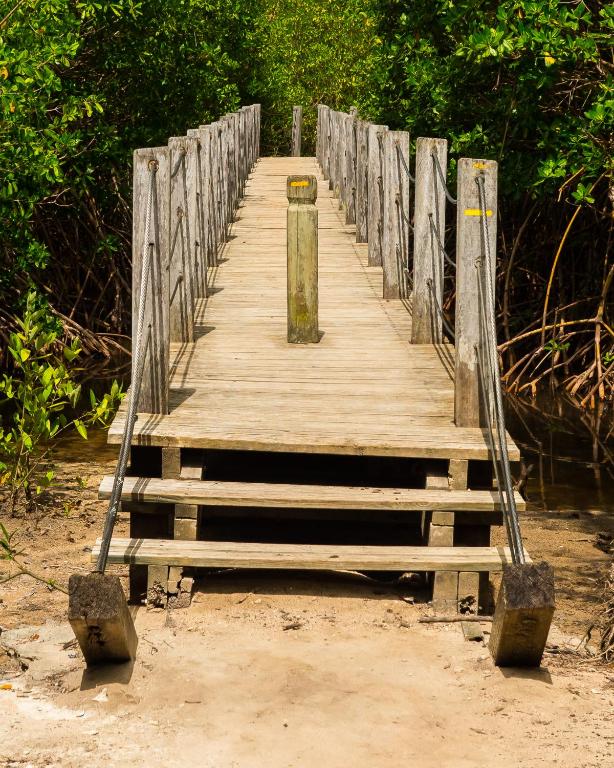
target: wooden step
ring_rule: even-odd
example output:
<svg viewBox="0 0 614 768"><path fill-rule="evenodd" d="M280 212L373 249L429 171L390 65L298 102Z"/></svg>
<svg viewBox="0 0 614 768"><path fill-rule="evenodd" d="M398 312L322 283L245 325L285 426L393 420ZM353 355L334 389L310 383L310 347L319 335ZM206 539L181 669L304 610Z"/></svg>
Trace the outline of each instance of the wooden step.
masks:
<svg viewBox="0 0 614 768"><path fill-rule="evenodd" d="M481 512L498 511L500 507L498 493L494 491L484 491L433 489L379 488L369 487L308 485L212 481L208 480L163 480L155 478L126 477L123 488L122 500L155 503L183 503L212 506L327 509L350 509L392 511L456 511ZM99 488L99 498L109 498L113 485L113 476L104 476ZM525 509L524 499L516 492L516 500L519 511Z"/></svg>
<svg viewBox="0 0 614 768"><path fill-rule="evenodd" d="M511 562L510 549L502 547L439 547L288 544L116 538L110 544L109 562L115 564L166 565L217 568L350 570L363 571L373 570L408 571L501 571L503 565ZM100 548L100 538L93 548L91 559L95 562Z"/></svg>

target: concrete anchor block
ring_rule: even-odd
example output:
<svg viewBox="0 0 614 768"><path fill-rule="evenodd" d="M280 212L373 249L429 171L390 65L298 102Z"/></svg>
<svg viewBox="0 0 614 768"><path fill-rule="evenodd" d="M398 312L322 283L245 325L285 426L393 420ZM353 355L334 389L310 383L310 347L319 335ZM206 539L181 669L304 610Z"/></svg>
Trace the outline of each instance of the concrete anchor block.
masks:
<svg viewBox="0 0 614 768"><path fill-rule="evenodd" d="M539 667L542 658L555 608L554 573L552 568L546 561L541 563L513 564L504 566L503 576L494 615L489 646L494 662L498 666Z"/></svg>

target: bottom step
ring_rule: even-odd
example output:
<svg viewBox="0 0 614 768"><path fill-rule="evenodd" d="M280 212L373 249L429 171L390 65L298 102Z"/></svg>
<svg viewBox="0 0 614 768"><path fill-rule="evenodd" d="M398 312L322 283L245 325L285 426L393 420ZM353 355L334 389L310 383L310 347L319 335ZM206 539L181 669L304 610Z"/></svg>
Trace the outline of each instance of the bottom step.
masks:
<svg viewBox="0 0 614 768"><path fill-rule="evenodd" d="M354 570L359 571L379 570L404 571L501 571L503 565L511 562L510 550L505 547L439 547L284 544L150 539L116 539L112 540L109 553L109 563L126 563L148 565L168 565L217 568ZM96 560L100 547L99 538L92 552L92 560Z"/></svg>

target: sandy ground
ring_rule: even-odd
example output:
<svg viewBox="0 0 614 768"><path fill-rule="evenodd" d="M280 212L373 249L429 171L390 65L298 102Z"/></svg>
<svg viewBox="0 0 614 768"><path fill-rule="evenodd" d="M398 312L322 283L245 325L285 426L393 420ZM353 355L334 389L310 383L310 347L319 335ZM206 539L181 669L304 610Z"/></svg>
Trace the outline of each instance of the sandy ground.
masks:
<svg viewBox="0 0 614 768"><path fill-rule="evenodd" d="M136 664L87 673L65 617L66 596L30 579L18 578L0 586L0 643L10 655L0 655L0 766L186 766L261 768L361 766L439 768L473 766L609 766L614 764L614 671L574 651L596 612L599 584L609 559L594 546L595 532L605 526L588 515L529 515L523 529L533 558L546 557L556 566L559 608L542 669L530 672L496 669L483 642L466 642L459 625L420 624L431 611L425 594L410 584L388 585L344 574L225 573L202 580L189 610L135 610L140 643ZM104 505L95 499L98 477L112 468L114 453L100 444L95 462L81 455L78 444L61 469L62 492L38 522L1 519L10 529L21 528L22 559L46 577L64 581L72 571L89 569L89 547L97 534Z"/></svg>

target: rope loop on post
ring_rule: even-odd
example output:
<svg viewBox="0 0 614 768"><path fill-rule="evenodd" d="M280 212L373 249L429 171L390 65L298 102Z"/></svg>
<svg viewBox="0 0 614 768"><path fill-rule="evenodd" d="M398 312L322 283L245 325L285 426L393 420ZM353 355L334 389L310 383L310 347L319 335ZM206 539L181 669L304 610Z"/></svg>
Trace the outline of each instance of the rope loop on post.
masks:
<svg viewBox="0 0 614 768"><path fill-rule="evenodd" d="M397 157L405 171L411 183L415 183L415 179L412 175L399 144L399 141L395 141L395 146Z"/></svg>
<svg viewBox="0 0 614 768"><path fill-rule="evenodd" d="M446 198L449 202L455 205L457 204L457 200L450 193L448 189L445 177L437 156L435 153L431 153L431 157L433 162L433 173L438 176L443 186Z"/></svg>

